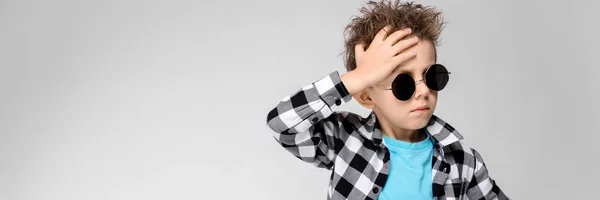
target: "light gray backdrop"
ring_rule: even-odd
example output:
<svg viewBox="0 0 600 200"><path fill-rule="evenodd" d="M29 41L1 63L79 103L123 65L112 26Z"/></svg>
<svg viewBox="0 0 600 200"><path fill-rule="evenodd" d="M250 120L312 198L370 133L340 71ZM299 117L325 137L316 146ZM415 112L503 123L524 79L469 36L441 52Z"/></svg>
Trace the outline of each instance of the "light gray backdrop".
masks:
<svg viewBox="0 0 600 200"><path fill-rule="evenodd" d="M266 114L283 97L335 70L344 73L342 59L343 29L364 1L354 0L165 1L85 1L65 0L47 1L1 0L0 5L0 200L201 199L324 199L330 171L316 168L295 158L276 143L266 123ZM466 137L466 142L481 152L493 176L506 193L515 199L588 199L597 197L599 111L597 55L599 51L598 3L591 1L503 1L429 0L418 2L442 8L448 21L439 50L439 61L447 65L453 73L449 87L441 93L436 113L452 124ZM353 101L339 109L365 114L369 112Z"/></svg>

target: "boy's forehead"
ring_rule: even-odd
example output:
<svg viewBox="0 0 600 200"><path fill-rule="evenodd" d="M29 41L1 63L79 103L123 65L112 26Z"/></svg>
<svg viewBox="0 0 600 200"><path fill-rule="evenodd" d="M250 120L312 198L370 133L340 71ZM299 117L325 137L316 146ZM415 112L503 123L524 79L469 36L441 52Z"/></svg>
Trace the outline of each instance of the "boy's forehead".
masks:
<svg viewBox="0 0 600 200"><path fill-rule="evenodd" d="M417 55L411 59L406 61L398 66L395 70L395 72L413 71L417 71L428 68L430 66L436 63L436 53L435 48L432 43L426 40L421 40L418 45L414 48L417 52Z"/></svg>

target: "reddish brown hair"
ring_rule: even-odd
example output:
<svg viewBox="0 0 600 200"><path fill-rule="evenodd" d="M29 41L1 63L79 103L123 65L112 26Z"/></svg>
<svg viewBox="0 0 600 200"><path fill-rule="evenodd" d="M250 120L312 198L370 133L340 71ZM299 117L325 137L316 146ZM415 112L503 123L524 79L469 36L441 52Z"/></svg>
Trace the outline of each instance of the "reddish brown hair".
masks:
<svg viewBox="0 0 600 200"><path fill-rule="evenodd" d="M438 45L439 36L445 24L442 18L442 13L433 7L428 7L412 2L406 2L402 3L398 0L383 0L379 2L369 1L366 6L360 9L361 15L354 17L344 30L345 39L344 52L344 60L347 71L353 71L356 67L355 54L354 47L361 42L365 42L368 47L377 33L387 25L391 25L391 30L387 35L404 28L412 28L412 34L422 39L431 41L434 45L434 47Z"/></svg>

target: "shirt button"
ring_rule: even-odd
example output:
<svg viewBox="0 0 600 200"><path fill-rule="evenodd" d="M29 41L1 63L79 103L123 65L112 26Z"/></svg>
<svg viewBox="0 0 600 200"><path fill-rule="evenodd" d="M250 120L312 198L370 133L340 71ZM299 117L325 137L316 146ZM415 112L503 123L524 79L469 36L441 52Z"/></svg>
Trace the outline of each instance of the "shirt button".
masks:
<svg viewBox="0 0 600 200"><path fill-rule="evenodd" d="M341 103L341 100L340 99L336 99L335 102L335 103L338 107Z"/></svg>
<svg viewBox="0 0 600 200"><path fill-rule="evenodd" d="M375 193L378 193L379 191L380 190L376 187L375 187L371 190Z"/></svg>
<svg viewBox="0 0 600 200"><path fill-rule="evenodd" d="M315 123L319 120L317 119L319 118L315 117L310 120L314 123Z"/></svg>

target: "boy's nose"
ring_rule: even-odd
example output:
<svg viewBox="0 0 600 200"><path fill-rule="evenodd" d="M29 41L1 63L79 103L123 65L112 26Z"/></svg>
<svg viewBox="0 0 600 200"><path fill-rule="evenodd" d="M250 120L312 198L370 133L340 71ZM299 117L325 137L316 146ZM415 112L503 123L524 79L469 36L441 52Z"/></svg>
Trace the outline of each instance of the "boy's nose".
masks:
<svg viewBox="0 0 600 200"><path fill-rule="evenodd" d="M415 83L416 85L415 93L416 99L428 97L430 94L430 90L427 86L424 79L421 79Z"/></svg>

